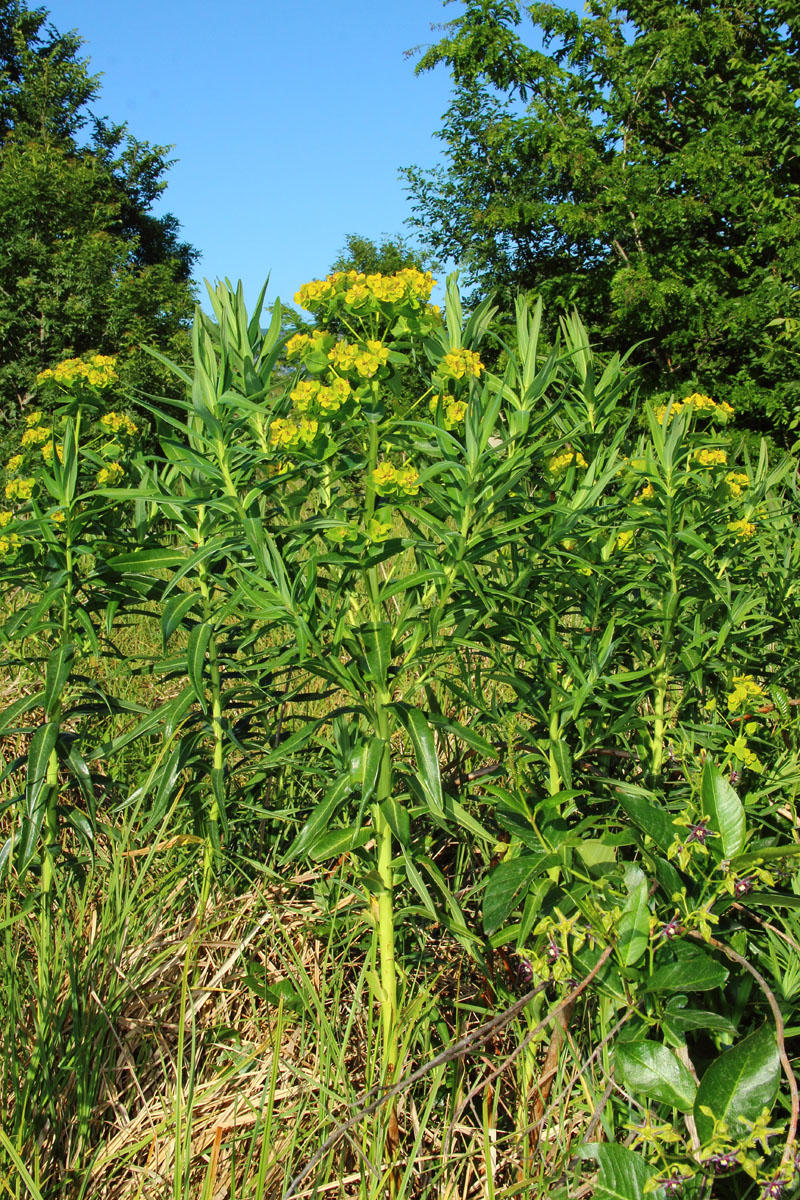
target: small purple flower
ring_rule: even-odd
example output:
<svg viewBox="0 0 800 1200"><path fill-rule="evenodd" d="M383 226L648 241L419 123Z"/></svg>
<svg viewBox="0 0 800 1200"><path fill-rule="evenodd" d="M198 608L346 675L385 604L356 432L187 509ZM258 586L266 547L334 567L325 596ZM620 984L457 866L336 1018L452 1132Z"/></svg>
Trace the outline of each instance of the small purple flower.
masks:
<svg viewBox="0 0 800 1200"><path fill-rule="evenodd" d="M669 939L679 935L683 932L683 928L679 920L677 913L660 931L660 936Z"/></svg>
<svg viewBox="0 0 800 1200"><path fill-rule="evenodd" d="M691 826L686 841L687 845L693 841L695 841L701 845L704 845L710 836L714 836L708 828L708 817L704 817L697 823Z"/></svg>
<svg viewBox="0 0 800 1200"><path fill-rule="evenodd" d="M755 881L753 876L746 876L735 881L734 886L734 894L738 897L746 894L752 891Z"/></svg>
<svg viewBox="0 0 800 1200"><path fill-rule="evenodd" d="M556 963L561 956L561 952L552 937L551 938L549 944L547 955L548 955L548 961L552 964Z"/></svg>
<svg viewBox="0 0 800 1200"><path fill-rule="evenodd" d="M729 1152L724 1154L716 1154L711 1156L707 1159L702 1164L706 1169L710 1169L715 1174L720 1174L731 1170L739 1165L738 1152Z"/></svg>
<svg viewBox="0 0 800 1200"><path fill-rule="evenodd" d="M517 967L517 975L519 983L525 987L529 987L533 979L533 971L532 964L525 958L520 958Z"/></svg>
<svg viewBox="0 0 800 1200"><path fill-rule="evenodd" d="M741 774L738 770L731 769L730 774L729 780L731 784L735 786L738 785L741 779Z"/></svg>
<svg viewBox="0 0 800 1200"><path fill-rule="evenodd" d="M777 1176L764 1184L761 1194L761 1200L780 1200L786 1189L787 1185L786 1180Z"/></svg>
<svg viewBox="0 0 800 1200"><path fill-rule="evenodd" d="M657 1180L658 1184L663 1189L666 1196L670 1197L679 1195L683 1188L684 1179L679 1175L673 1175Z"/></svg>

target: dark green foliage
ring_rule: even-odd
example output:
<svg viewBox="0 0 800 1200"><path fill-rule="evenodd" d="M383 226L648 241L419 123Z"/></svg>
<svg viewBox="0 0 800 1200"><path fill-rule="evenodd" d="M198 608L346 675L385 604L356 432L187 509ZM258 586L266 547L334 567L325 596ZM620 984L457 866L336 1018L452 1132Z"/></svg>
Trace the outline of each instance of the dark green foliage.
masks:
<svg viewBox="0 0 800 1200"><path fill-rule="evenodd" d="M446 165L434 171L407 170L420 237L434 253L462 261L471 282L481 291L541 293L550 309L577 304L597 343L617 350L645 340L638 353L648 387L681 396L696 388L731 402L751 425L787 438L798 414L800 235L800 125L797 9L786 3L674 0L668 5L647 0L591 0L585 16L552 4L497 0L465 0L460 14L418 64L421 72L444 62L452 72L456 90L441 131ZM518 31L527 16L545 48L533 49Z"/></svg>
<svg viewBox="0 0 800 1200"><path fill-rule="evenodd" d="M122 126L95 119L88 145L77 140L89 121L87 106L98 97L98 82L79 55L81 41L75 34L61 35L48 24L46 9L29 10L21 3L4 0L0 3L0 411L11 420L29 395L38 372L60 360L92 351L119 355L119 369L124 384L162 392L169 378L140 347L151 343L182 360L190 356L186 328L194 307L190 274L196 251L180 241L178 223L171 214L156 218L150 208L165 187L168 148L137 141Z"/></svg>

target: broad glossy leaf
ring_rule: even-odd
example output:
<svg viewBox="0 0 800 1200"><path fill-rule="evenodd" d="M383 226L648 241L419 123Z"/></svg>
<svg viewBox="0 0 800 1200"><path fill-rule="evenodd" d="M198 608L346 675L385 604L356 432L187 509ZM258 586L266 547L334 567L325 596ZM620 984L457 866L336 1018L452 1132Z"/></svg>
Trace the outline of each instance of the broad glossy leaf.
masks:
<svg viewBox="0 0 800 1200"><path fill-rule="evenodd" d="M710 1109L715 1119L726 1121L734 1137L745 1132L748 1123L756 1119L764 1108L771 1109L777 1095L781 1071L775 1035L771 1027L763 1026L717 1058L706 1071L699 1086L694 1106L694 1114L699 1136L704 1141L710 1138L713 1132L713 1119L701 1110L705 1107Z"/></svg>
<svg viewBox="0 0 800 1200"><path fill-rule="evenodd" d="M490 935L500 928L514 909L524 901L527 890L531 882L538 874L547 856L543 853L526 855L500 863L490 873L484 894L483 907L483 927L486 934Z"/></svg>
<svg viewBox="0 0 800 1200"><path fill-rule="evenodd" d="M683 1112L690 1112L693 1106L697 1087L690 1072L666 1046L648 1039L639 1041L619 1043L616 1050L616 1065L627 1087L636 1094L663 1102Z"/></svg>
<svg viewBox="0 0 800 1200"><path fill-rule="evenodd" d="M712 990L723 985L727 979L729 972L721 963L701 951L656 969L647 982L647 991L678 992L699 992Z"/></svg>
<svg viewBox="0 0 800 1200"><path fill-rule="evenodd" d="M657 1174L656 1169L648 1164L641 1154L620 1145L604 1143L592 1148L594 1152L591 1156L599 1163L599 1174L594 1188L592 1192L593 1200L643 1200L645 1184Z"/></svg>
<svg viewBox="0 0 800 1200"><path fill-rule="evenodd" d="M676 828L668 812L645 795L639 794L624 794L619 797L620 806L633 822L648 836L662 852L666 853L672 844Z"/></svg>
<svg viewBox="0 0 800 1200"><path fill-rule="evenodd" d="M702 770L701 795L703 811L709 818L710 827L720 835L722 853L725 858L731 858L742 850L745 840L746 824L744 808L735 790L708 757Z"/></svg>
<svg viewBox="0 0 800 1200"><path fill-rule="evenodd" d="M642 871L637 871L637 878L629 880L630 890L617 929L617 951L624 966L628 967L638 962L648 947L650 935L650 913L648 899L648 882Z"/></svg>

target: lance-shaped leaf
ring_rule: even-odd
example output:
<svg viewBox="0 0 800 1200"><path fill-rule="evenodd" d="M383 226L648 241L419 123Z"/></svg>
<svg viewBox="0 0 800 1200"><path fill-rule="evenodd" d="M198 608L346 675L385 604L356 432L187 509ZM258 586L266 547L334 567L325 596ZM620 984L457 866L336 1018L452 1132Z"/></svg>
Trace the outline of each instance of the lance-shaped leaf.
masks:
<svg viewBox="0 0 800 1200"><path fill-rule="evenodd" d="M399 717L410 737L416 758L418 778L427 802L435 816L444 816L444 807L439 764L432 730L425 715L421 710L402 703L397 703L391 706Z"/></svg>
<svg viewBox="0 0 800 1200"><path fill-rule="evenodd" d="M71 672L75 651L74 645L70 643L56 648L49 656L46 671L45 694L43 704L47 721L53 720L59 707L61 694Z"/></svg>
<svg viewBox="0 0 800 1200"><path fill-rule="evenodd" d="M490 874L484 895L483 908L483 923L485 934L490 935L500 928L514 909L523 902L531 882L539 873L548 856L543 853L525 855L499 863Z"/></svg>

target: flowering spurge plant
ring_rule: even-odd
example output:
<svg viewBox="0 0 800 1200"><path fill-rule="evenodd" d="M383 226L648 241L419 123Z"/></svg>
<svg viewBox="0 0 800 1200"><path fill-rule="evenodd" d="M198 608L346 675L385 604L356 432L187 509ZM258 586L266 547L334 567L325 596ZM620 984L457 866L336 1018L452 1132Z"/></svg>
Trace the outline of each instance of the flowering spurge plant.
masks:
<svg viewBox="0 0 800 1200"><path fill-rule="evenodd" d="M195 552L181 562L173 551L169 630L188 627L195 701L208 706L207 733L214 733L214 771L223 783L230 779L225 747L233 747L225 707L233 692L221 671L218 638L241 627L262 638L261 670L275 681L302 679L283 690L282 740L262 761L263 770L296 759L312 739L329 748L334 774L285 857L326 861L345 857L364 891L364 918L373 924L376 968L369 978L382 1013L384 1077L389 1080L401 1066L403 1014L414 1005L396 949L414 935L404 918L411 914L444 924L475 954L481 941L429 847L432 830L489 848L493 836L441 781L440 746L492 756L494 749L475 725L451 717L448 696L469 696L477 712L486 710L481 681L473 676L471 650L486 644L497 609L496 570L508 571L515 543L553 508L545 482L547 462L562 446L545 428L558 399L554 361L520 389L510 367L505 379L489 377L480 354L491 311L485 304L464 321L455 284L449 283L444 319L428 306L432 280L415 271L386 278L341 276L309 285L297 295L331 326L290 340L288 354L298 373L280 390L272 328L265 337L232 290L216 290L214 329L200 316L195 326L195 362L185 423L161 419L166 464L154 469L149 497L188 537L190 516L205 523L191 534ZM428 364L428 380L413 411L401 421L391 405L393 371L411 355ZM335 717L293 718L292 695L313 680L337 694ZM129 561L132 570L167 564L160 551L142 551ZM520 336L527 336L528 310L520 307ZM225 573L209 568L224 555Z"/></svg>
<svg viewBox="0 0 800 1200"><path fill-rule="evenodd" d="M30 739L26 757L17 764L21 788L14 801L19 818L0 852L2 869L14 869L20 879L32 868L39 872L41 897L40 996L46 993L50 919L64 828L69 826L80 842L90 846L94 834L97 799L90 762L94 748L85 744L84 729L94 711L112 711L116 702L96 688L91 701L75 692L91 682L92 664L101 653L114 622L125 609L139 604L149 585L119 578L108 566L109 559L130 543L135 533L118 489L134 475L141 427L124 410L109 409L107 398L117 379L113 359L98 355L87 361L71 359L39 375L38 407L26 413L18 447L4 466L3 505L0 514L0 546L8 601L1 633L4 662L39 666L40 689L12 703L0 716L2 733L25 733Z"/></svg>

